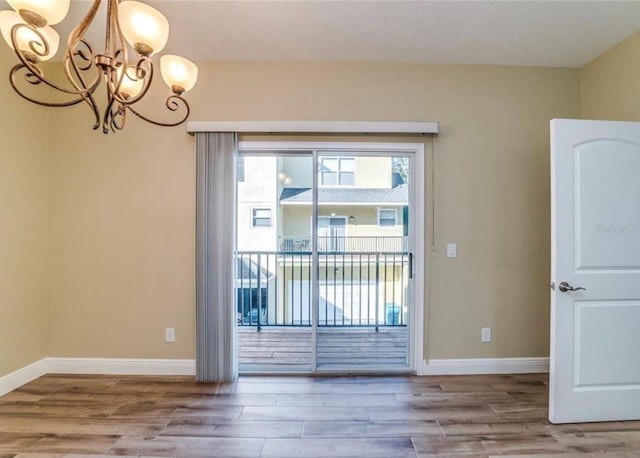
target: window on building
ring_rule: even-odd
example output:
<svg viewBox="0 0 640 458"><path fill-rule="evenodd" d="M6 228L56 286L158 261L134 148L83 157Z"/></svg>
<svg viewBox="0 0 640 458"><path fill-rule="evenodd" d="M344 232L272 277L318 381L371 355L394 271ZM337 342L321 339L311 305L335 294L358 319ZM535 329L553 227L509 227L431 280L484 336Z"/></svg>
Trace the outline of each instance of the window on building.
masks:
<svg viewBox="0 0 640 458"><path fill-rule="evenodd" d="M269 208L252 208L252 227L272 227L272 210Z"/></svg>
<svg viewBox="0 0 640 458"><path fill-rule="evenodd" d="M320 186L355 186L355 158L320 158Z"/></svg>
<svg viewBox="0 0 640 458"><path fill-rule="evenodd" d="M382 228L391 228L396 226L398 218L398 213L396 209L378 209L378 226Z"/></svg>

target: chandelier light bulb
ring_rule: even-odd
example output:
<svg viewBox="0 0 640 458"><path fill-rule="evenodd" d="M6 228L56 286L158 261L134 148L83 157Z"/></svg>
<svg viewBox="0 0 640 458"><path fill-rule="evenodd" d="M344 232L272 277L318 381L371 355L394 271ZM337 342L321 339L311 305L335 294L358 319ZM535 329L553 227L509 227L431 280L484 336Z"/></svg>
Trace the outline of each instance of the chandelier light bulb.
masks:
<svg viewBox="0 0 640 458"><path fill-rule="evenodd" d="M24 24L25 26L18 29L17 36L17 40L18 50L22 52L27 58L33 62L50 60L57 52L59 47L60 38L57 32L52 28L48 26L38 29L38 32L44 36L49 47L47 55L40 55L33 52L32 45L35 50L45 52L45 46L41 37L33 30L27 26L25 22L19 14L13 11L6 10L0 12L0 31L3 37L9 46L14 49L11 37L13 27L18 24Z"/></svg>
<svg viewBox="0 0 640 458"><path fill-rule="evenodd" d="M161 73L166 84L171 88L174 93L181 94L190 90L194 87L197 81L198 73L198 67L189 60L179 56L171 55L166 55L161 57Z"/></svg>
<svg viewBox="0 0 640 458"><path fill-rule="evenodd" d="M131 65L126 67L126 71L123 71L124 67L122 66L118 68L117 74L118 80L122 80L120 85L119 92L122 95L126 98L133 98L140 94L144 86L144 79L137 76L136 67Z"/></svg>
<svg viewBox="0 0 640 458"><path fill-rule="evenodd" d="M7 0L8 4L17 12L29 23L43 28L46 24L53 25L60 23L64 20L68 13L70 5L70 0Z"/></svg>
<svg viewBox="0 0 640 458"><path fill-rule="evenodd" d="M169 32L169 22L159 11L145 4L135 1L122 1L118 6L118 16L121 29L125 39L139 54L147 56L160 52L165 47L168 40Z"/></svg>

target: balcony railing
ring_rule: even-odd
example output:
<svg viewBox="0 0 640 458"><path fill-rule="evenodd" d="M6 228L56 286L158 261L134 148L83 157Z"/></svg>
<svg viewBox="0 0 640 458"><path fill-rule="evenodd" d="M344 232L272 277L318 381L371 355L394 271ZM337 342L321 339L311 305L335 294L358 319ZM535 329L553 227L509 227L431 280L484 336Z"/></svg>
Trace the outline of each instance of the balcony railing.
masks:
<svg viewBox="0 0 640 458"><path fill-rule="evenodd" d="M352 253L359 252L382 253L398 253L408 251L408 237L398 236L318 236L318 251L325 252L335 252ZM286 236L280 238L280 250L288 252L312 251L312 239L308 237L300 237Z"/></svg>
<svg viewBox="0 0 640 458"><path fill-rule="evenodd" d="M406 326L408 281L410 274L410 257L406 251L390 252L318 252L317 269L312 266L312 253L305 251L236 252L237 321L239 326L254 326L258 330L265 326L286 326L307 327L312 325L314 297L318 299L317 324L323 327L361 327ZM312 291L312 279L316 271L318 276L318 291Z"/></svg>

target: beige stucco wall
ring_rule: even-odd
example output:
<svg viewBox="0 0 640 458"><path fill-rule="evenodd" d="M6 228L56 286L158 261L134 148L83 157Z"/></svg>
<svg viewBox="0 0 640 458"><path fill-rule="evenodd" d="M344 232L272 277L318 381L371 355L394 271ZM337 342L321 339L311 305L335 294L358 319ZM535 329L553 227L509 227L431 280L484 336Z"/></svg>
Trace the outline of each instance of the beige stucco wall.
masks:
<svg viewBox="0 0 640 458"><path fill-rule="evenodd" d="M244 181L238 181L236 190L237 196L237 213L236 217L237 247L238 251L273 251L277 249L277 236L281 222L277 214L278 210L277 201L279 194L279 188L277 158L268 156L258 157L244 157ZM253 227L253 213L255 209L271 209L272 223L270 227Z"/></svg>
<svg viewBox="0 0 640 458"><path fill-rule="evenodd" d="M347 217L346 237L370 237L375 236L382 237L403 236L402 215L402 207L391 205L386 205L382 207L372 206L359 206L343 205L339 206L321 205L318 211L318 216L342 216ZM284 205L280 206L283 221L281 234L285 236L302 237L311 238L311 205ZM378 208L395 209L398 215L397 226L379 228L378 223ZM353 215L353 221L348 220Z"/></svg>
<svg viewBox="0 0 640 458"><path fill-rule="evenodd" d="M355 175L356 187L361 188L392 188L391 178L392 179L391 171L392 169L391 158L387 157L357 157L355 165Z"/></svg>
<svg viewBox="0 0 640 458"><path fill-rule="evenodd" d="M355 158L355 187L362 188L390 188L392 185L391 177L392 167L392 160L388 157L370 157L364 156ZM285 157L281 159L281 170L289 176L292 180L291 187L311 187L313 182L312 169L312 163L309 157L305 158Z"/></svg>
<svg viewBox="0 0 640 458"><path fill-rule="evenodd" d="M640 121L640 87L638 83L640 79L640 33L635 34L600 56L581 69L580 73L581 91L581 113L583 118L590 119Z"/></svg>
<svg viewBox="0 0 640 458"><path fill-rule="evenodd" d="M0 149L0 377L36 361L46 356L46 329L47 319L45 278L47 255L46 239L47 229L47 136L48 130L46 110L26 103L14 93L5 77L15 60L3 43L0 47L0 73L3 77L0 86L0 135L2 142Z"/></svg>
<svg viewBox="0 0 640 458"><path fill-rule="evenodd" d="M440 121L442 131L435 141L435 254L427 258L430 290L426 349L430 358L548 356L549 206L549 120L555 117L579 117L579 72L573 69L478 66L345 63L252 63L200 62L201 80L189 98L193 103L193 120L347 120ZM54 356L193 358L194 354L194 206L195 172L193 141L182 128L161 129L133 120L125 131L106 137L90 130L86 107L80 106L58 112L50 121L49 231L49 295L51 311L49 353ZM494 343L480 345L480 327L493 326ZM163 337L165 326L177 327L177 344L165 344ZM445 243L458 242L458 259L445 258Z"/></svg>

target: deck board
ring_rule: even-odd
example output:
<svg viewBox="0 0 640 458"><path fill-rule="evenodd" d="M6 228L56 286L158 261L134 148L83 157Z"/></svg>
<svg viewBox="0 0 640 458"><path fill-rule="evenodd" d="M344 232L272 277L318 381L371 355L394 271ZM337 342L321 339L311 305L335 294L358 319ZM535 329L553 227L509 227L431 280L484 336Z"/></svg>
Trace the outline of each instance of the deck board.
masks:
<svg viewBox="0 0 640 458"><path fill-rule="evenodd" d="M317 360L319 368L328 366L347 369L361 367L394 368L407 366L408 343L407 327L381 327L377 333L374 328L362 328L339 327L335 328L318 328L318 349ZM252 327L240 327L238 333L238 344L240 368L258 365L266 367L310 367L312 362L312 328L288 327L263 327L259 333Z"/></svg>

